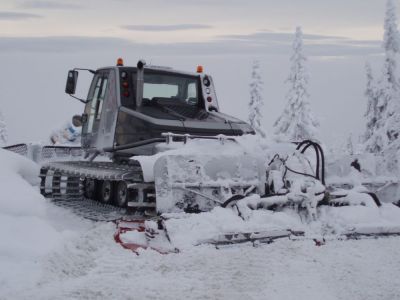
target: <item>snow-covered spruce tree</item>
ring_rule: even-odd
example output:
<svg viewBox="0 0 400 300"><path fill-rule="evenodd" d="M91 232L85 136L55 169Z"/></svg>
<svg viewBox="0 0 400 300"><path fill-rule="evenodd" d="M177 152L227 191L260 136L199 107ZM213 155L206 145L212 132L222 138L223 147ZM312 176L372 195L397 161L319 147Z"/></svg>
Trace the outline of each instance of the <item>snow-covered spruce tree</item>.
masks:
<svg viewBox="0 0 400 300"><path fill-rule="evenodd" d="M367 109L364 115L366 119L366 130L364 134L364 143L366 151L372 153L378 153L382 151L383 147L383 141L379 126L382 118L382 107L378 105L378 92L376 84L374 80L371 67L368 62L366 65L366 76L367 82L366 86L365 95L367 99ZM382 91L380 89L380 94Z"/></svg>
<svg viewBox="0 0 400 300"><path fill-rule="evenodd" d="M383 152L389 148L392 148L397 144L400 131L400 107L399 103L400 99L400 89L396 74L397 65L396 56L400 51L400 38L397 23L396 6L394 0L387 0L386 11L384 25L384 33L383 46L385 53L385 58L382 70L382 74L377 84L373 83L372 73L369 65L367 68L367 87L366 91L367 103L367 110L366 115L367 127L365 135L365 148L367 152L374 153L379 153Z"/></svg>
<svg viewBox="0 0 400 300"><path fill-rule="evenodd" d="M396 6L394 0L388 0L384 25L384 38L383 45L385 52L385 60L382 79L380 85L380 96L378 104L381 110L382 110L382 124L377 124L384 129L385 139L385 148L394 146L391 144L397 144L400 133L400 110L399 83L396 76L397 63L396 62L396 56L400 51L400 38L397 23Z"/></svg>
<svg viewBox="0 0 400 300"><path fill-rule="evenodd" d="M383 46L386 55L385 60L388 61L392 61L388 65L388 74L392 77L388 77L390 82L396 82L395 77L395 73L396 63L394 55L400 52L400 40L397 22L396 6L394 0L387 0L386 11L384 23L384 35Z"/></svg>
<svg viewBox="0 0 400 300"><path fill-rule="evenodd" d="M0 147L6 145L8 139L7 128L4 117L3 116L0 110Z"/></svg>
<svg viewBox="0 0 400 300"><path fill-rule="evenodd" d="M287 80L289 86L289 90L286 97L287 101L286 107L281 115L274 124L274 133L281 139L291 141L300 141L306 139L318 140L318 133L319 123L311 111L309 101L308 102L309 96L307 89L309 77L305 66L306 58L303 53L303 40L301 27L297 27L293 44L293 54L290 59L291 63L291 67L290 74Z"/></svg>
<svg viewBox="0 0 400 300"><path fill-rule="evenodd" d="M262 81L260 73L260 66L259 61L256 60L253 62L251 76L250 91L249 114L249 120L250 124L255 131L260 137L265 138L266 134L262 127L261 123L262 119L262 109L263 105L262 90L263 81Z"/></svg>
<svg viewBox="0 0 400 300"><path fill-rule="evenodd" d="M394 0L387 0L386 11L384 25L384 35L383 46L385 54L382 74L379 80L374 93L376 98L373 102L377 106L371 105L368 99L367 118L367 128L365 144L365 149L369 152L377 154L382 154L384 168L391 173L400 171L400 85L397 76L397 56L400 52L400 37L397 23L396 6ZM371 118L370 112L375 109L375 118ZM368 98L373 94L367 94Z"/></svg>

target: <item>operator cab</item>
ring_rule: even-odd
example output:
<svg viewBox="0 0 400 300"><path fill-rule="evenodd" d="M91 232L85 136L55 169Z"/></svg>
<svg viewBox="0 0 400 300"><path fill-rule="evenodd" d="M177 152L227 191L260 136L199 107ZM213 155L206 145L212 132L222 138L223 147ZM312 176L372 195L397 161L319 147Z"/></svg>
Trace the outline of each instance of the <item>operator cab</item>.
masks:
<svg viewBox="0 0 400 300"><path fill-rule="evenodd" d="M235 118L219 113L219 108L211 76L204 74L201 66L196 73L176 71L170 68L151 66L146 66L143 61L139 61L137 67L125 67L119 58L117 66L102 68L95 71L91 71L94 75L86 100L77 98L85 104L85 109L81 119L82 127L82 147L89 151L113 151L119 149L118 153L128 155L150 155L155 153L155 144L159 141L161 134L167 132L197 135L239 135L253 132L249 125ZM78 68L68 72L66 92L74 97L78 74Z"/></svg>

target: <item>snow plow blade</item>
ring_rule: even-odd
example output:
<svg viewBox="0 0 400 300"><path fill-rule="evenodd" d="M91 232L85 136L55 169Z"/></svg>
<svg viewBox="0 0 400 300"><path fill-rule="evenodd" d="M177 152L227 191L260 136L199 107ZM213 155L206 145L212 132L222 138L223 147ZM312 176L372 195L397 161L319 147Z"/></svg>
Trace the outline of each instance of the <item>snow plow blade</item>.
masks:
<svg viewBox="0 0 400 300"><path fill-rule="evenodd" d="M168 155L160 157L156 162L154 168L155 185L156 189L157 209L158 213L166 213L188 211L208 211L217 206L221 206L234 195L246 195L250 193L264 194L266 174L263 161L256 157L248 155L223 155Z"/></svg>

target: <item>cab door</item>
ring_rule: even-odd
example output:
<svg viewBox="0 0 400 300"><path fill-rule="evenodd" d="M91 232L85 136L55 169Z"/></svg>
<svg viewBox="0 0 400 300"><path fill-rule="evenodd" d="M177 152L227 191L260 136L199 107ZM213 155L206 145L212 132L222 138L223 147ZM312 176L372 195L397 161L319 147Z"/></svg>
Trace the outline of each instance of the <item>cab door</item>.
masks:
<svg viewBox="0 0 400 300"><path fill-rule="evenodd" d="M94 148L97 142L101 117L106 95L107 95L107 90L109 87L109 70L101 70L96 73L92 81L91 87L89 91L88 100L85 109L84 115L86 120L85 121L82 132L82 146L85 148Z"/></svg>

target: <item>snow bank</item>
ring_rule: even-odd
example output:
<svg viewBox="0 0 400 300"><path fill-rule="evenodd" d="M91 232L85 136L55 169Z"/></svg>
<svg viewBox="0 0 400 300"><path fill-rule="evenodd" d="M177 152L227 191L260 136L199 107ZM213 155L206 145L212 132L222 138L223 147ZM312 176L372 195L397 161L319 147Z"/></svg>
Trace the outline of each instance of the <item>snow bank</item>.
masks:
<svg viewBox="0 0 400 300"><path fill-rule="evenodd" d="M25 286L33 285L39 278L41 268L37 261L59 246L65 237L70 235L69 231L58 230L54 227L46 216L48 205L43 197L39 194L37 186L38 182L39 166L33 162L23 157L0 148L0 287L0 299L3 292Z"/></svg>
<svg viewBox="0 0 400 300"><path fill-rule="evenodd" d="M11 175L16 173L28 182L33 185L38 184L39 180L38 173L39 175L39 166L30 160L15 154L14 153L0 148L0 175L7 175L7 172L13 173L9 175Z"/></svg>
<svg viewBox="0 0 400 300"><path fill-rule="evenodd" d="M44 200L37 191L37 189L31 185L37 185L39 182L39 166L30 160L21 156L15 154L6 150L0 149L0 213L12 216L43 216L45 211Z"/></svg>

